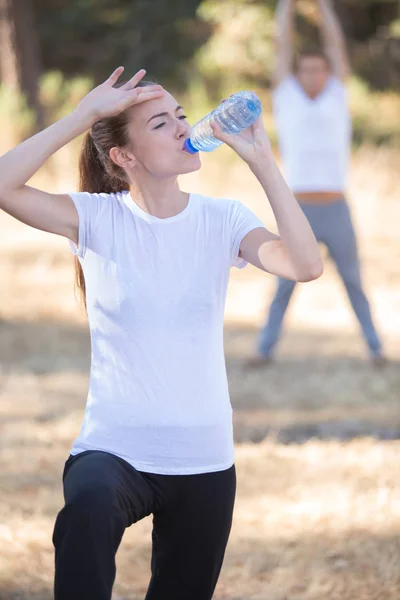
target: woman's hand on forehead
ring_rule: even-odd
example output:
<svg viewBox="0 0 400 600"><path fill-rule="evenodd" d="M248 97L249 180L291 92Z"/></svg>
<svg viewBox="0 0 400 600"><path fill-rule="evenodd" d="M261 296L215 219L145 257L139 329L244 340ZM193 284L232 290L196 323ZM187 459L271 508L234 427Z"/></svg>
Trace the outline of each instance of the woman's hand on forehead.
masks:
<svg viewBox="0 0 400 600"><path fill-rule="evenodd" d="M115 116L119 114L132 106L151 100L163 97L165 90L159 85L151 85L143 87L136 87L144 76L146 72L143 68L135 74L132 78L123 85L119 87L114 87L124 70L124 67L118 67L103 83L96 87L83 98L76 110L93 123L102 119Z"/></svg>

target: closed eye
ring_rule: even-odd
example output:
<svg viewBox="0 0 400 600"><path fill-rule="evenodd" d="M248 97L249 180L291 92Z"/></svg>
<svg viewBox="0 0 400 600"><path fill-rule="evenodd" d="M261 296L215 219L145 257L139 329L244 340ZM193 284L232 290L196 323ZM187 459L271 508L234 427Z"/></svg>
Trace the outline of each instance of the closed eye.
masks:
<svg viewBox="0 0 400 600"><path fill-rule="evenodd" d="M166 123L164 122L162 123L161 123L152 129L159 129L163 127ZM183 115L178 117L179 120L183 120L187 119L187 116L185 115Z"/></svg>

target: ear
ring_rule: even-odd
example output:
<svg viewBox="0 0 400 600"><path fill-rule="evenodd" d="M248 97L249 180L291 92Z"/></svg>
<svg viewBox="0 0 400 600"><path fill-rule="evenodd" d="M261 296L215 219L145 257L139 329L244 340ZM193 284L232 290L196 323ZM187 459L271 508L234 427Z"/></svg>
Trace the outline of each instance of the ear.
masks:
<svg viewBox="0 0 400 600"><path fill-rule="evenodd" d="M117 147L110 148L109 154L110 158L115 164L124 169L133 168L136 164L136 159L134 155L130 152Z"/></svg>

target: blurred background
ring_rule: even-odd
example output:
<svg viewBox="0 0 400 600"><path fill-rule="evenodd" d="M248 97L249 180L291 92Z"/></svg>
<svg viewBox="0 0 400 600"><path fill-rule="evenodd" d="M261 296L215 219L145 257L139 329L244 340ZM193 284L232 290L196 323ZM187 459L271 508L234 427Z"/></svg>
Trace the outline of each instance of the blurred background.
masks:
<svg viewBox="0 0 400 600"><path fill-rule="evenodd" d="M298 287L276 363L265 370L247 371L244 362L256 349L257 335L274 288L275 280L251 267L232 273L226 312L225 337L228 374L233 405L239 482L234 526L215 600L398 600L400 596L400 465L400 239L400 0L336 0L334 4L345 32L353 68L349 89L355 136L348 196L358 232L364 280L390 362L384 370L372 370L342 286L328 261L322 279ZM121 63L129 76L141 67L176 95L193 124L228 94L245 88L256 90L263 102L265 124L276 148L270 98L275 0L0 0L0 144L2 152L72 110L83 95ZM0 213L0 600L48 600L52 599L53 553L51 538L55 517L62 504L61 473L71 445L80 428L87 393L90 347L85 315L74 296L72 259L65 241L29 228ZM224 146L203 159L202 171L183 178L182 189L241 200L275 230L270 208L250 170ZM119 552L115 599L142 600L149 577L151 520L146 520L127 531ZM45 190L64 192L76 189L76 173L80 139L55 154L32 182ZM318 46L317 13L314 0L298 0L297 47Z"/></svg>

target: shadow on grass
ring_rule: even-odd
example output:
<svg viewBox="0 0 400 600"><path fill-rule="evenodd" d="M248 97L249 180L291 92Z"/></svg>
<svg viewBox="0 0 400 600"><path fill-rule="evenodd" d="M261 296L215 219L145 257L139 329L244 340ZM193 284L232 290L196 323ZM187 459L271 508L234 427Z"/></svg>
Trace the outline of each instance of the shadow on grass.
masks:
<svg viewBox="0 0 400 600"><path fill-rule="evenodd" d="M396 533L388 533L377 534L364 530L355 529L336 535L321 535L311 532L288 535L282 535L278 532L271 532L267 539L263 540L241 536L240 542L230 542L220 581L221 593L216 594L215 600L227 598L231 600L266 599L282 600L292 598L323 598L327 600L342 598L397 600L400 596L400 576L397 564L400 551L400 542ZM227 596L223 592L229 585L224 579L224 571L231 572L235 569L242 584L226 590Z"/></svg>
<svg viewBox="0 0 400 600"><path fill-rule="evenodd" d="M283 337L276 361L267 366L256 369L249 368L246 361L254 352L257 342L258 330L252 326L234 326L225 327L225 347L231 399L234 411L235 439L237 443L250 441L257 444L267 438L283 444L293 443L300 444L314 438L322 440L337 439L343 441L365 436L386 440L400 439L400 364L396 361L391 361L382 369L374 368L369 359L362 356L362 341L356 334L327 331L288 331Z"/></svg>
<svg viewBox="0 0 400 600"><path fill-rule="evenodd" d="M225 560L215 594L215 600L264 600L268 598L280 600L292 598L323 598L327 600L346 598L397 600L400 596L400 576L398 568L398 558L400 551L400 544L397 534L383 533L379 535L365 530L351 530L339 535L321 535L311 532L288 535L280 535L279 531L273 532L264 540L243 535L240 539L229 542ZM0 588L0 600L51 600L53 596L51 588L36 587L33 580L27 590L11 583ZM141 600L145 594L140 594L133 575L120 570L117 578L124 582L124 586L131 590L120 595L115 593L112 600Z"/></svg>
<svg viewBox="0 0 400 600"><path fill-rule="evenodd" d="M53 600L54 596L52 590L48 589L29 590L25 590L21 589L17 586L13 588L12 586L3 589L0 585L0 600Z"/></svg>
<svg viewBox="0 0 400 600"><path fill-rule="evenodd" d="M88 329L74 324L67 325L56 321L46 320L35 322L8 321L0 320L0 365L3 373L26 372L39 375L65 371L76 371L82 373L88 372L90 365L90 341Z"/></svg>
<svg viewBox="0 0 400 600"><path fill-rule="evenodd" d="M372 369L367 359L357 357L361 344L356 335L319 331L289 331L283 340L280 358L268 368L253 370L246 367L246 362L256 345L258 332L254 327L225 325L225 349L231 399L234 410L235 438L237 442L259 442L270 436L280 443L302 443L311 438L348 440L361 436L371 436L381 439L400 439L400 366L393 362L380 371ZM90 341L87 327L48 320L39 322L0 321L0 366L3 374L20 374L45 375L65 373L88 375L90 364ZM58 398L54 398L53 389L49 394L49 411L43 410L33 417L39 422L50 424L79 405L73 401L74 383L68 389L56 390ZM10 420L19 418L10 414Z"/></svg>

